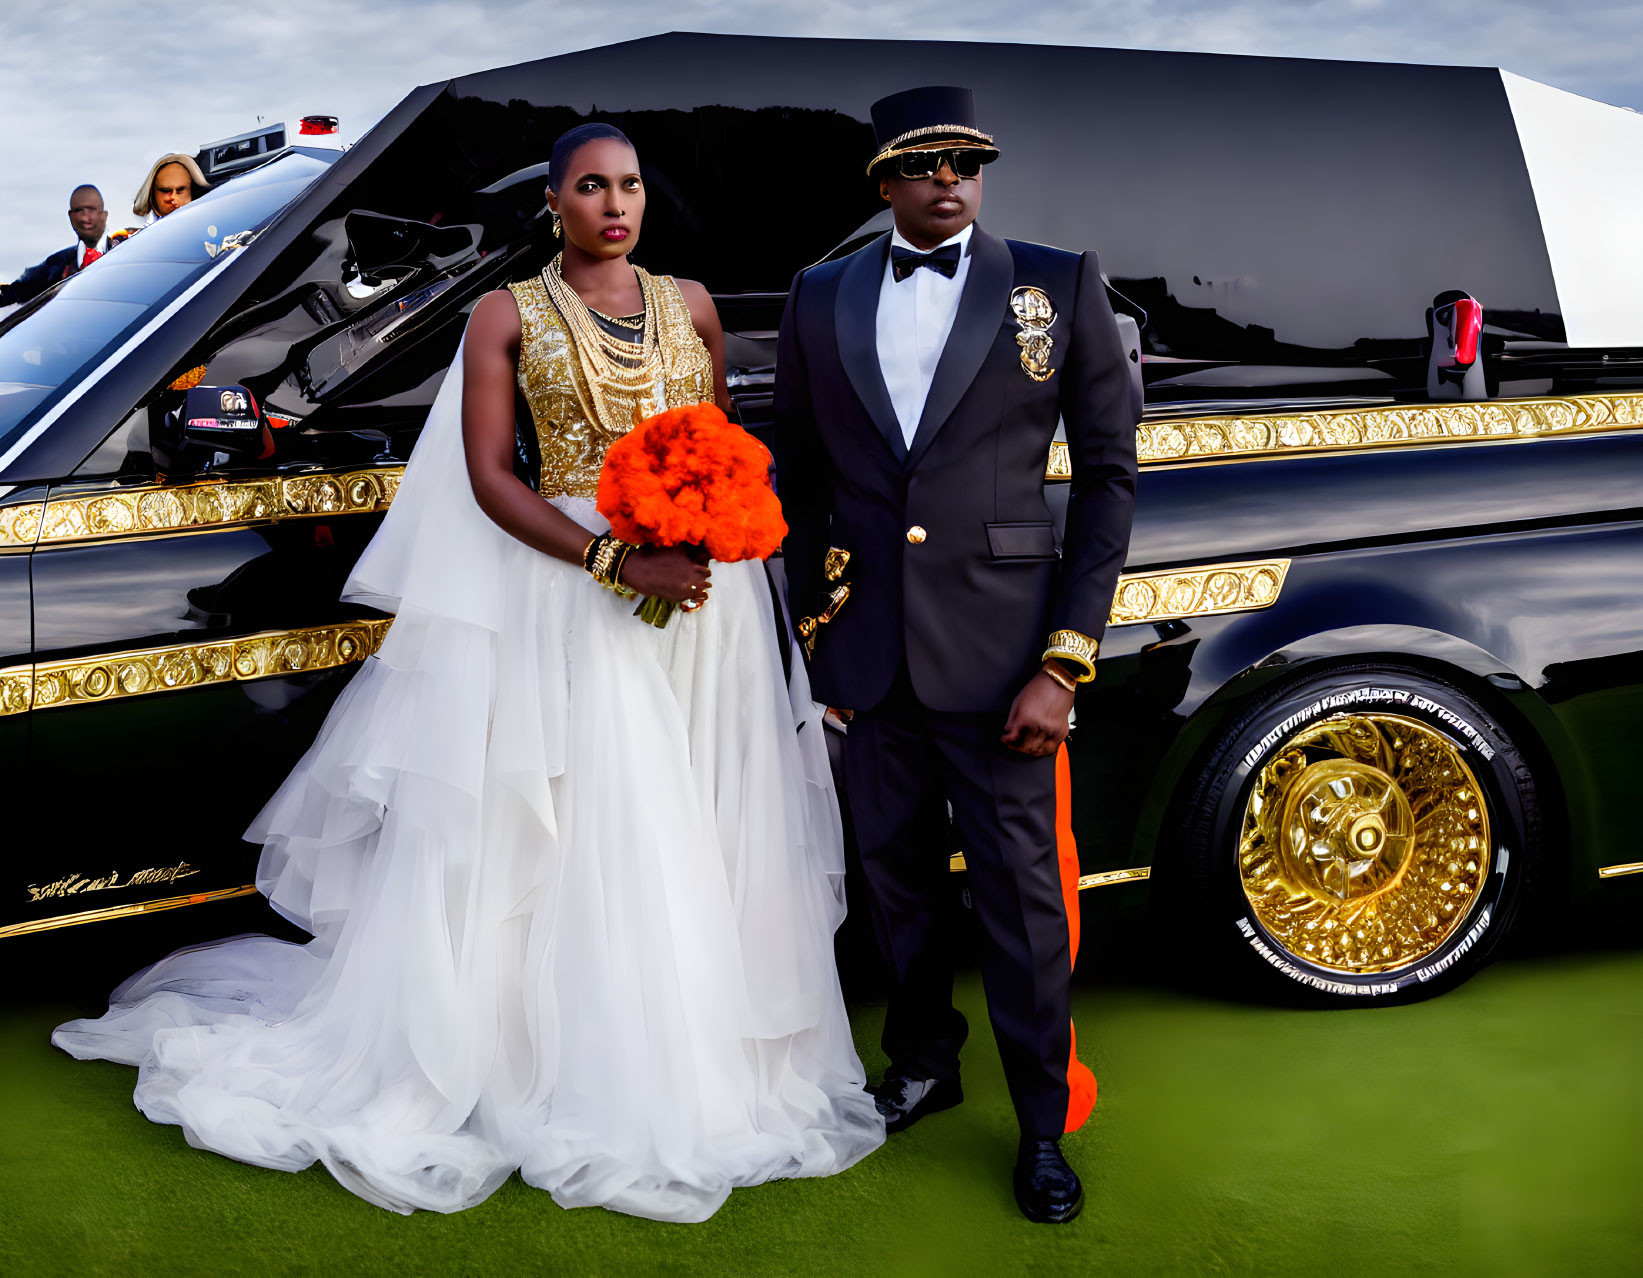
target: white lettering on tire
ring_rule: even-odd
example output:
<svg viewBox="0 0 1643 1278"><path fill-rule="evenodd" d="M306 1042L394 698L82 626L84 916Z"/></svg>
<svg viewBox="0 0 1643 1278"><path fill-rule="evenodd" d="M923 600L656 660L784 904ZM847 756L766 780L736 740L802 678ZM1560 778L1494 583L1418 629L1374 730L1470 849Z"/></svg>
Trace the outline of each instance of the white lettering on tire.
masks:
<svg viewBox="0 0 1643 1278"><path fill-rule="evenodd" d="M1237 926L1254 951L1282 974L1312 988L1331 994L1353 996L1371 996L1395 993L1399 988L1399 982L1379 982L1361 985L1328 979L1303 970L1274 951L1264 943L1246 917L1237 921Z"/></svg>
<svg viewBox="0 0 1643 1278"><path fill-rule="evenodd" d="M1484 761L1493 761L1495 751L1476 728L1442 705L1405 689L1368 686L1331 694L1292 714L1262 737L1244 757L1244 767L1253 767L1277 744L1298 728L1328 712L1366 704L1387 704L1419 710L1432 716L1458 733Z"/></svg>
<svg viewBox="0 0 1643 1278"><path fill-rule="evenodd" d="M1460 943L1441 959L1425 967L1417 969L1412 975L1423 983L1444 972L1474 946L1489 926L1492 916L1492 906L1486 905L1478 919Z"/></svg>

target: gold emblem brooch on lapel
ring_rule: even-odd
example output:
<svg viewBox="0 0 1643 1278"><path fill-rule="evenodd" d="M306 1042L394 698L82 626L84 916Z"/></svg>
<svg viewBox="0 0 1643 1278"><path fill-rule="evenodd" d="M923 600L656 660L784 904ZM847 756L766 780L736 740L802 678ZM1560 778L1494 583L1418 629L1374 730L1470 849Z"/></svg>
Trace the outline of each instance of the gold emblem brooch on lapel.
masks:
<svg viewBox="0 0 1643 1278"><path fill-rule="evenodd" d="M1057 317L1051 299L1043 290L1029 285L1014 288L1010 296L1010 307L1019 327L1016 340L1021 348L1021 365L1026 374L1035 381L1045 381L1057 371L1051 366L1053 341L1048 331Z"/></svg>

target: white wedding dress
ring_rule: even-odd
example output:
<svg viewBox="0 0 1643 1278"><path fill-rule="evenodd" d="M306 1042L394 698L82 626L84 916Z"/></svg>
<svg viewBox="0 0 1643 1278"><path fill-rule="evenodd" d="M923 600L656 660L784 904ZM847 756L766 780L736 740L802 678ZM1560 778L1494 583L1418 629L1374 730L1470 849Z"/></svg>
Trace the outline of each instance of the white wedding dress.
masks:
<svg viewBox="0 0 1643 1278"><path fill-rule="evenodd" d="M662 1221L702 1221L739 1185L840 1172L885 1138L851 1041L831 948L844 911L841 833L819 716L798 660L786 684L762 565L714 564L711 603L658 631L580 570L532 551L485 518L470 493L460 442L460 351L394 503L345 594L398 614L384 644L346 688L313 746L246 836L265 844L256 879L273 907L315 935L303 946L247 935L178 952L119 987L105 1016L60 1026L52 1040L69 1053L138 1065L137 1107L153 1121L181 1125L190 1144L263 1166L296 1171L320 1160L348 1190L394 1211L466 1209L484 1199L515 1170L563 1206L598 1205ZM588 527L605 527L589 503L563 497L555 503Z"/></svg>

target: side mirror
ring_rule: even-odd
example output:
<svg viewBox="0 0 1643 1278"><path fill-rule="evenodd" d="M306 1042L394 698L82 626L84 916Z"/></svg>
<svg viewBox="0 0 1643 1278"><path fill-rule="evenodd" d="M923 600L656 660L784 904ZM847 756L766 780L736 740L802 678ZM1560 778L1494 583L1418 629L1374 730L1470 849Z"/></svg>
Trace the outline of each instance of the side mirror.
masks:
<svg viewBox="0 0 1643 1278"><path fill-rule="evenodd" d="M1448 290L1437 295L1426 315L1428 338L1428 395L1433 400L1480 400L1488 397L1484 363L1480 358L1484 313L1479 301L1462 290Z"/></svg>
<svg viewBox="0 0 1643 1278"><path fill-rule="evenodd" d="M273 455L273 436L250 391L240 385L217 386L198 386L184 392L183 405L163 414L151 427L150 444L157 468L168 475L193 474L216 460L259 460Z"/></svg>

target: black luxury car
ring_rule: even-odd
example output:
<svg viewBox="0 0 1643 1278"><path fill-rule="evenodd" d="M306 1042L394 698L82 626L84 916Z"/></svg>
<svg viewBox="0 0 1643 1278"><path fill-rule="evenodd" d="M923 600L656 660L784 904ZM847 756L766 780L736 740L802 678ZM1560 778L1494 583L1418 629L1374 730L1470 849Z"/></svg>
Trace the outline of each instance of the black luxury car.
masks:
<svg viewBox="0 0 1643 1278"><path fill-rule="evenodd" d="M1111 889L1155 892L1158 946L1223 956L1242 980L1358 1005L1446 988L1474 972L1528 903L1594 892L1643 867L1629 789L1643 761L1643 277L1635 256L1603 251L1635 233L1580 183L1582 153L1643 130L1640 118L1494 70L1085 49L666 35L423 86L344 154L278 149L0 323L0 749L13 837L0 877L0 936L11 937L248 894L257 852L237 837L306 745L355 664L369 657L391 621L338 603L341 585L388 503L477 298L547 263L543 182L552 139L588 117L613 120L637 142L649 195L642 263L707 283L725 321L732 393L747 428L767 432L775 329L795 270L865 243L889 224L862 167L872 148L867 105L927 66L971 87L1003 156L987 173L982 222L998 234L1100 251L1115 308L1130 319L1145 401L1136 530L1094 683L1080 693L1070 754L1086 901ZM1046 457L1046 506L1065 505L1066 456Z"/></svg>

